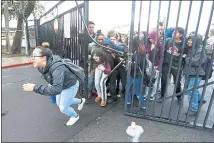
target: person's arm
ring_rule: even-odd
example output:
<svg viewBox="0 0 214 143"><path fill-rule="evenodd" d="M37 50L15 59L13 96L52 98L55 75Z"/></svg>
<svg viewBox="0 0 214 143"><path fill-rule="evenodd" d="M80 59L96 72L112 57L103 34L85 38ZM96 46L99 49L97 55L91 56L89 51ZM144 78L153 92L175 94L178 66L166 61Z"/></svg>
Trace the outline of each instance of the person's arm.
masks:
<svg viewBox="0 0 214 143"><path fill-rule="evenodd" d="M60 66L58 67L53 71L52 76L52 85L35 85L33 91L40 94L49 96L53 95L57 95L61 93L63 89L64 77L65 74L64 67Z"/></svg>

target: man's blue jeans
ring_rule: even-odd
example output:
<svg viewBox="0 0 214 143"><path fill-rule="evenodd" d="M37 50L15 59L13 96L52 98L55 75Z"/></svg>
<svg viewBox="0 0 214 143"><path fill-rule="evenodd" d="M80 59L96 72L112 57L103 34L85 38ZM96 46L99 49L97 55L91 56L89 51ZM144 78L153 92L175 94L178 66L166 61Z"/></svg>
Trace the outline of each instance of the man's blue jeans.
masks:
<svg viewBox="0 0 214 143"><path fill-rule="evenodd" d="M72 104L80 104L81 102L81 100L76 98L75 97L79 88L79 81L77 81L75 85L74 85L69 88L62 91L61 94L57 95L56 96L56 102L60 109L60 111L70 117L76 117L78 115L71 106L70 108L71 103Z"/></svg>
<svg viewBox="0 0 214 143"><path fill-rule="evenodd" d="M135 79L131 77L130 76L130 80L128 82L128 90L127 88L128 92L128 99L127 104L130 104L132 100L132 90L134 90L134 95L137 95L138 98L141 102L142 105L144 102L144 95L143 95L141 86L143 81L142 77L137 78ZM132 89L131 91L131 87L133 87Z"/></svg>
<svg viewBox="0 0 214 143"><path fill-rule="evenodd" d="M188 90L192 90L188 92L188 100L190 103L191 95L194 97L191 98L193 98L192 101L191 110L195 112L199 111L198 110L198 104L199 106L198 101L200 101L200 94L198 90L196 89L193 93L193 95L192 94L193 89L195 81L196 83L196 87L199 86L201 79L202 78L196 78L198 79L194 78L190 78L188 82Z"/></svg>
<svg viewBox="0 0 214 143"><path fill-rule="evenodd" d="M94 77L90 76L88 76L88 90L91 91L92 91L93 88L94 90Z"/></svg>

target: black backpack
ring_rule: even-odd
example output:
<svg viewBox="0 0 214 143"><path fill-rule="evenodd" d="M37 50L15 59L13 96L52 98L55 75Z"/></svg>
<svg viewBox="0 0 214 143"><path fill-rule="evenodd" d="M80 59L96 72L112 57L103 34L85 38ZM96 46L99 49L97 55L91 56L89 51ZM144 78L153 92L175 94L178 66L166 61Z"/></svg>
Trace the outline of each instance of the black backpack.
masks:
<svg viewBox="0 0 214 143"><path fill-rule="evenodd" d="M77 77L79 82L82 83L84 83L85 77L84 69L81 67L77 65L76 65L73 63L72 62L70 59L66 58L62 59L58 61L57 61L54 63L53 64L51 69L53 69L53 70L57 67L61 65L65 65L75 76L76 74L76 78Z"/></svg>
<svg viewBox="0 0 214 143"><path fill-rule="evenodd" d="M69 59L65 58L66 59L61 59L61 61L72 73L76 75L80 83L84 83L85 77L84 69L81 67L72 63L73 62Z"/></svg>
<svg viewBox="0 0 214 143"><path fill-rule="evenodd" d="M207 75L209 80L212 76L213 70L212 66L212 62L210 58L206 58L208 59L202 64L202 67L205 72L205 74L202 78L202 80L205 80ZM208 68L209 70L210 65L211 66L211 70L210 75L208 70Z"/></svg>

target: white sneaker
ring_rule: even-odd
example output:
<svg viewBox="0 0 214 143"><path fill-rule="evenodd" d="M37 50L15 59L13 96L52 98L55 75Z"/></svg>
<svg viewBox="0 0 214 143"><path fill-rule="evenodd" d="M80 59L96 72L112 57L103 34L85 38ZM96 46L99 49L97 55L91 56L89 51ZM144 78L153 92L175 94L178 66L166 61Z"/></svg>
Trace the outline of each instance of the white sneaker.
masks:
<svg viewBox="0 0 214 143"><path fill-rule="evenodd" d="M154 96L150 96L149 98L152 102L155 98Z"/></svg>
<svg viewBox="0 0 214 143"><path fill-rule="evenodd" d="M82 98L82 103L78 105L78 110L82 110L84 104L86 100L85 98Z"/></svg>
<svg viewBox="0 0 214 143"><path fill-rule="evenodd" d="M67 123L65 124L68 126L70 126L76 123L79 119L79 114L78 117L71 117Z"/></svg>

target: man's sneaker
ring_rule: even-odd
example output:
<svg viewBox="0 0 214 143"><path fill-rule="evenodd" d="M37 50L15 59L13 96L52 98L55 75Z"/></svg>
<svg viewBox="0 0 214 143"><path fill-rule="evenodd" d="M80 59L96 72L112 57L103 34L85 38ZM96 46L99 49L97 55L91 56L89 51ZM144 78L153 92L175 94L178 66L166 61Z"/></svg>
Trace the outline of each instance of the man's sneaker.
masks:
<svg viewBox="0 0 214 143"><path fill-rule="evenodd" d="M158 103L162 103L164 98L162 96L155 101Z"/></svg>
<svg viewBox="0 0 214 143"><path fill-rule="evenodd" d="M84 98L82 98L82 102L78 105L78 110L82 110L83 106L86 101L86 99Z"/></svg>
<svg viewBox="0 0 214 143"><path fill-rule="evenodd" d="M150 100L152 101L156 98L154 96L150 96L149 99Z"/></svg>
<svg viewBox="0 0 214 143"><path fill-rule="evenodd" d="M144 110L147 108L144 106L142 107L140 108Z"/></svg>
<svg viewBox="0 0 214 143"><path fill-rule="evenodd" d="M122 96L119 94L117 94L117 97L120 98Z"/></svg>
<svg viewBox="0 0 214 143"><path fill-rule="evenodd" d="M76 117L71 117L67 123L66 124L67 126L71 126L76 123L79 119L79 115Z"/></svg>

